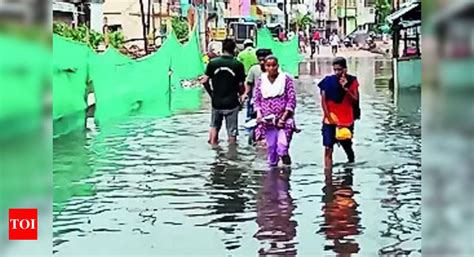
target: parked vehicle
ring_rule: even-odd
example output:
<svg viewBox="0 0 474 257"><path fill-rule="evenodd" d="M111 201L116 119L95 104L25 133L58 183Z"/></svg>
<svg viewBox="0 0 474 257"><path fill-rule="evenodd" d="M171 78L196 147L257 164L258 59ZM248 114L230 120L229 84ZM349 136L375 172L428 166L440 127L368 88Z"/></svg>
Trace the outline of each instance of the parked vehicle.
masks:
<svg viewBox="0 0 474 257"><path fill-rule="evenodd" d="M230 38L234 39L239 48L242 48L244 41L248 39L253 40L251 41L256 42L257 28L257 24L254 22L233 22L229 24L228 31L228 38Z"/></svg>
<svg viewBox="0 0 474 257"><path fill-rule="evenodd" d="M278 38L280 33L284 30L280 23L272 23L271 24L267 24L266 26L270 31L272 34L274 38Z"/></svg>

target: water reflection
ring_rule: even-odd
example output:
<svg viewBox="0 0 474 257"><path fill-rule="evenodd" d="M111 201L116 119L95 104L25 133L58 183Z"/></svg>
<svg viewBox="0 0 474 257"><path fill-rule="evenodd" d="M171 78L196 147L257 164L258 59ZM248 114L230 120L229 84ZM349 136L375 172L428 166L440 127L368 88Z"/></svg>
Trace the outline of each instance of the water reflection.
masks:
<svg viewBox="0 0 474 257"><path fill-rule="evenodd" d="M359 204L353 199L356 192L352 189L353 183L353 176L351 168L347 168L335 173L331 170L325 171L325 186L323 189L324 194L323 199L324 204L322 208L323 212L324 220L318 232L325 234L327 240L333 244L325 245L325 250L331 250L339 256L351 256L358 253L360 249L358 242L354 238L354 236L361 234L362 229L360 222L359 212L357 208Z"/></svg>
<svg viewBox="0 0 474 257"><path fill-rule="evenodd" d="M223 196L217 198L214 208L216 214L225 214L213 222L224 222L235 221L237 217L236 214L243 213L245 210L245 205L248 200L243 193L243 188L246 187L242 178L244 170L235 164L230 164L229 161L235 160L238 155L237 148L232 145L226 153L222 148L216 149L217 155L217 160L211 166L211 188L214 190L218 190L222 192Z"/></svg>
<svg viewBox="0 0 474 257"><path fill-rule="evenodd" d="M259 249L258 253L262 256L272 255L295 256L297 253L295 240L297 223L293 218L293 212L296 207L289 192L290 188L290 179L291 169L287 168L275 168L266 172L264 177L263 186L257 202L257 223L259 227L254 237L258 239L263 246Z"/></svg>
<svg viewBox="0 0 474 257"><path fill-rule="evenodd" d="M239 153L237 145L230 145L226 151L221 146L214 149L216 153L216 158L210 167L210 182L206 186L214 193L210 196L216 201L212 206L213 214L218 216L207 224L211 227L216 227L221 231L225 233L225 237L222 240L227 250L234 250L242 246L241 240L244 234L238 226L243 222L254 218L244 215L251 211L246 207L249 203L255 191L249 186L252 186L248 179L245 179L249 176L247 169L243 168L243 160L239 158Z"/></svg>

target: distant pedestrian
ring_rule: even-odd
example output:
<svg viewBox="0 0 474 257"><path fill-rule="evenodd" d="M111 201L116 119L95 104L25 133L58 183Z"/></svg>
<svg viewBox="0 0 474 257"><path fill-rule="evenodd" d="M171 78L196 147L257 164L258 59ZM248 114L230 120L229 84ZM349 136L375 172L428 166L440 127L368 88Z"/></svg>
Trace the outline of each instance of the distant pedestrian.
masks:
<svg viewBox="0 0 474 257"><path fill-rule="evenodd" d="M282 42L286 41L287 37L286 32L287 31L283 30L278 34L279 41Z"/></svg>
<svg viewBox="0 0 474 257"><path fill-rule="evenodd" d="M358 90L359 84L356 77L347 73L347 62L345 58L341 57L336 57L333 62L334 75L327 76L318 84L321 94L321 103L324 115L322 128L323 146L325 147L324 160L326 169L332 168L333 161L332 157L334 144L340 144L344 150L350 163L355 162L355 155L352 146L352 140L355 120L359 118L360 114L359 103L359 94Z"/></svg>
<svg viewBox="0 0 474 257"><path fill-rule="evenodd" d="M270 49L259 49L255 52L259 63L252 66L249 71L246 78L245 87L246 87L245 92L242 97L248 99L247 109L247 121L251 119L253 115L254 111L253 104L253 100L255 85L257 81L265 71L265 58L273 53ZM243 99L243 100L247 100L247 99Z"/></svg>
<svg viewBox="0 0 474 257"><path fill-rule="evenodd" d="M246 91L242 97L247 98L247 113L246 122L256 118L257 115L255 111L254 104L255 100L254 96L255 86L257 82L265 71L265 58L271 55L272 51L269 49L258 49L256 53L259 63L251 67L246 79ZM264 129L261 124L257 124L257 126L251 130L251 139L249 142L252 144L256 142L258 144L264 140Z"/></svg>
<svg viewBox="0 0 474 257"><path fill-rule="evenodd" d="M336 32L332 32L334 33L330 36L330 42L332 50L332 54L335 56L337 54L340 42L340 39Z"/></svg>
<svg viewBox="0 0 474 257"><path fill-rule="evenodd" d="M312 36L311 41L311 60L316 52L317 51L318 56L320 52L320 35L319 31L315 29Z"/></svg>
<svg viewBox="0 0 474 257"><path fill-rule="evenodd" d="M217 52L213 43L214 42L211 42L208 47L208 54L207 52L208 59L209 61L219 56Z"/></svg>
<svg viewBox="0 0 474 257"><path fill-rule="evenodd" d="M212 59L207 66L205 75L200 78L200 82L204 85L206 90L210 96L212 101L212 105L211 126L209 138L209 143L215 146L218 142L218 136L224 117L225 119L229 143L235 143L238 135L238 114L240 110L240 101L239 94L242 92L245 75L244 65L234 57L235 53L236 45L234 41L230 39L223 40L223 55Z"/></svg>
<svg viewBox="0 0 474 257"><path fill-rule="evenodd" d="M253 41L247 38L244 42L244 50L239 53L237 59L244 64L245 72L247 74L252 66L258 63L258 60L256 54L256 50L255 50Z"/></svg>
<svg viewBox="0 0 474 257"><path fill-rule="evenodd" d="M298 37L300 53L306 53L306 37L304 32L303 31L299 31L298 33Z"/></svg>
<svg viewBox="0 0 474 257"><path fill-rule="evenodd" d="M293 80L290 76L279 70L278 58L272 56L267 56L265 62L265 72L258 81L255 90L255 106L257 113L257 122L263 124L265 132L265 138L267 145L267 157L269 166L276 166L281 158L284 165L291 165L291 159L289 153L289 149L292 138L294 132L297 132L294 116L296 105L296 94Z"/></svg>

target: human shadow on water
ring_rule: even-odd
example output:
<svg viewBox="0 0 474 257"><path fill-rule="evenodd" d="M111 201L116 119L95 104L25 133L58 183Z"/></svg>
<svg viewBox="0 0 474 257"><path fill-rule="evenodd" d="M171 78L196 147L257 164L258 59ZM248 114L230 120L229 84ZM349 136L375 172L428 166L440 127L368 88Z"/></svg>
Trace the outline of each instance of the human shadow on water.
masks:
<svg viewBox="0 0 474 257"><path fill-rule="evenodd" d="M353 184L353 177L352 168L348 167L333 173L331 169L325 170L325 186L323 189L323 213L324 221L321 225L320 229L317 233L324 233L328 241L332 242L332 245L325 245L325 251L331 250L339 256L349 256L357 254L360 249L359 245L353 237L360 234L362 229L360 222L359 212L357 209L358 205L354 198L355 193L352 188Z"/></svg>
<svg viewBox="0 0 474 257"><path fill-rule="evenodd" d="M249 187L247 179L248 171L243 166L236 162L239 158L239 151L237 145L229 145L227 151L218 145L212 149L216 152L216 159L210 166L210 173L209 182L204 186L209 189L210 197L214 203L207 208L212 210L212 219L205 224L217 228L226 234L222 240L228 250L233 250L241 246L241 239L243 236L240 226L241 223L252 220L252 217L245 215L251 196L248 192Z"/></svg>
<svg viewBox="0 0 474 257"><path fill-rule="evenodd" d="M211 182L210 186L221 194L226 196L216 198L217 203L215 206L215 210L217 214L229 214L222 217L219 221L234 221L236 217L232 213L243 213L245 209L245 204L248 200L244 195L243 190L245 186L244 181L242 177L245 170L236 165L229 163L232 161L237 159L238 154L238 150L236 146L229 146L228 152L219 147L214 149L217 153L216 160L211 166Z"/></svg>
<svg viewBox="0 0 474 257"><path fill-rule="evenodd" d="M289 191L290 189L290 180L291 168L272 168L265 173L263 181L263 185L257 201L257 223L259 228L254 237L258 239L261 243L266 243L269 247L259 249L259 256L296 256L297 252L295 242L297 222L292 219L295 206Z"/></svg>

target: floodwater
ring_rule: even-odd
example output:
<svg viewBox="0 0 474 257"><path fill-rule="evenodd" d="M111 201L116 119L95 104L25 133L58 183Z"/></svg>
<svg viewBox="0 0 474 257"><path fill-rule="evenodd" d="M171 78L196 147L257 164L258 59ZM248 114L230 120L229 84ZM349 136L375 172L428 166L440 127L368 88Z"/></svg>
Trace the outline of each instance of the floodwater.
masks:
<svg viewBox="0 0 474 257"><path fill-rule="evenodd" d="M291 150L293 162L291 169L270 169L266 167L264 153L246 144L245 131L241 131L240 146L229 148L224 141L215 150L206 144L210 116L207 104L200 110L181 114L165 119L146 119L134 118L113 127L71 134L54 140L54 252L56 256L332 256L421 256L421 156L420 91L401 92L396 103L387 83L391 68L389 60L369 58L354 58L350 61L350 72L358 76L360 83L362 118L356 123L355 138L356 165L352 167L344 166L345 157L341 148L335 149L335 169L326 177L323 170L323 150L320 132L321 112L318 93L313 84L314 80L331 71L330 60L301 64L301 75L297 83L298 103L296 118L302 132L295 135Z"/></svg>

